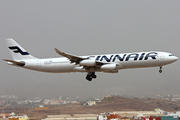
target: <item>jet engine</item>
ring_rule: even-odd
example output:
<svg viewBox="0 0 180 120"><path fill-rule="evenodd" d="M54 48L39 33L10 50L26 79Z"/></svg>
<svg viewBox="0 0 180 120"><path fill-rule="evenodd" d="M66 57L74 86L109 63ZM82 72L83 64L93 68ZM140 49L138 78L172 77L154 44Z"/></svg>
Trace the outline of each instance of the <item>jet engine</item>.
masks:
<svg viewBox="0 0 180 120"><path fill-rule="evenodd" d="M106 64L101 66L101 70L106 71L113 70L111 71L116 70L116 64Z"/></svg>
<svg viewBox="0 0 180 120"><path fill-rule="evenodd" d="M101 70L106 71L113 71L125 68L120 64L106 64L101 66Z"/></svg>
<svg viewBox="0 0 180 120"><path fill-rule="evenodd" d="M80 62L80 65L85 66L95 66L96 65L96 61L95 60L91 60L87 59L89 60L84 60Z"/></svg>

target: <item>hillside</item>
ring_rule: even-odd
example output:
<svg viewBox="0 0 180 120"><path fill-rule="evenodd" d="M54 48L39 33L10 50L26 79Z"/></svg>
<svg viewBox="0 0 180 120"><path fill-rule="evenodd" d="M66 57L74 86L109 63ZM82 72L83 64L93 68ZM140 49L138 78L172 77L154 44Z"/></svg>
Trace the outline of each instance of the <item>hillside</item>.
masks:
<svg viewBox="0 0 180 120"><path fill-rule="evenodd" d="M50 107L50 109L46 110L37 110L31 109L24 111L24 109L22 110L14 111L17 113L25 113L29 115L31 117L40 117L49 115L68 114L98 114L103 112L122 111L152 111L156 108L159 108L164 110L165 111L179 111L180 109L180 102L176 102L172 101L158 99L146 98L142 99L136 98L128 98L117 96L111 96L113 97L104 98L101 103L97 103L97 105L93 106L87 106L68 104L70 105L62 105Z"/></svg>

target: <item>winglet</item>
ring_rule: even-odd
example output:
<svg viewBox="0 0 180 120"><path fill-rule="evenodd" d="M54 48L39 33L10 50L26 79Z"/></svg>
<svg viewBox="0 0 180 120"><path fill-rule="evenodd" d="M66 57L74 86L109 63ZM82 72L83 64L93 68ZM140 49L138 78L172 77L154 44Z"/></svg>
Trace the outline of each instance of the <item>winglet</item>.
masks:
<svg viewBox="0 0 180 120"><path fill-rule="evenodd" d="M86 59L84 58L82 58L82 57L69 54L62 52L56 48L55 49L56 53L57 53L62 56L67 58L72 62L76 62L78 65L79 61Z"/></svg>
<svg viewBox="0 0 180 120"><path fill-rule="evenodd" d="M58 53L61 52L56 48L54 48L57 54Z"/></svg>
<svg viewBox="0 0 180 120"><path fill-rule="evenodd" d="M58 54L63 56L66 57L67 57L65 53L63 52L62 52L56 48L55 49L56 53L58 53Z"/></svg>

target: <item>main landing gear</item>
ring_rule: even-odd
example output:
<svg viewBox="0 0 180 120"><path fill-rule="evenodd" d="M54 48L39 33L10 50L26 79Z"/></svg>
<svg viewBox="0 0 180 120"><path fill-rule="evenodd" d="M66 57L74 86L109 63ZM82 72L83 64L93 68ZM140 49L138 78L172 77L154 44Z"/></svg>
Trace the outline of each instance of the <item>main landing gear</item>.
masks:
<svg viewBox="0 0 180 120"><path fill-rule="evenodd" d="M160 73L162 73L162 66L160 66L159 74Z"/></svg>
<svg viewBox="0 0 180 120"><path fill-rule="evenodd" d="M94 79L98 77L95 75L95 72L89 72L86 77L86 78L88 81L92 81L93 77Z"/></svg>

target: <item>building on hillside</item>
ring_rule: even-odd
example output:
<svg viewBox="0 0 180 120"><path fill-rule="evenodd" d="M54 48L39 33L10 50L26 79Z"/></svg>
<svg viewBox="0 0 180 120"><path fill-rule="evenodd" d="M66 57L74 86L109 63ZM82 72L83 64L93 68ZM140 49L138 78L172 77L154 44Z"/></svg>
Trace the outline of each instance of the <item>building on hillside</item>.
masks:
<svg viewBox="0 0 180 120"><path fill-rule="evenodd" d="M102 114L97 116L97 120L120 120L121 118L122 117L117 114L113 113L100 113Z"/></svg>
<svg viewBox="0 0 180 120"><path fill-rule="evenodd" d="M9 117L9 120L29 120L28 116L26 115L22 115L24 116L13 116Z"/></svg>
<svg viewBox="0 0 180 120"><path fill-rule="evenodd" d="M9 114L9 120L29 120L28 116L26 115L18 116L20 115L15 115L15 113L13 112Z"/></svg>
<svg viewBox="0 0 180 120"><path fill-rule="evenodd" d="M97 103L100 102L98 103L102 102L102 99L95 99L96 103Z"/></svg>
<svg viewBox="0 0 180 120"><path fill-rule="evenodd" d="M9 118L9 114L0 113L0 118Z"/></svg>
<svg viewBox="0 0 180 120"><path fill-rule="evenodd" d="M165 111L161 110L160 108L156 108L155 110L154 108L154 111L160 114L164 114Z"/></svg>
<svg viewBox="0 0 180 120"><path fill-rule="evenodd" d="M85 106L89 106L96 105L96 101L89 101L83 104Z"/></svg>
<svg viewBox="0 0 180 120"><path fill-rule="evenodd" d="M150 115L149 120L179 120L179 117L177 116L151 116Z"/></svg>
<svg viewBox="0 0 180 120"><path fill-rule="evenodd" d="M46 119L44 120L97 120L97 114L74 114L70 115L48 115Z"/></svg>

